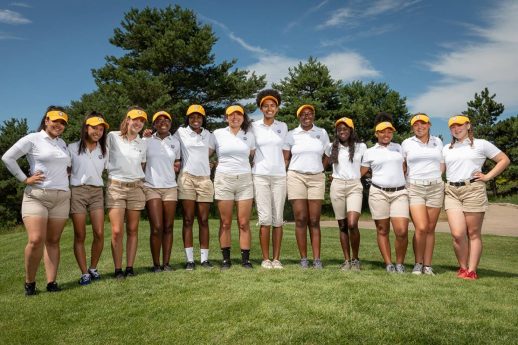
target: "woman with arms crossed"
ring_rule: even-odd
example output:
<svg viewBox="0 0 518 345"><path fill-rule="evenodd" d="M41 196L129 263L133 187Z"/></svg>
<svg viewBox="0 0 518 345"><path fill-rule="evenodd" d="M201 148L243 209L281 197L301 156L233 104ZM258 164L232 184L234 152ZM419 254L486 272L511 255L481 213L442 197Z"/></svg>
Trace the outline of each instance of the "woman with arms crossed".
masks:
<svg viewBox="0 0 518 345"><path fill-rule="evenodd" d="M450 117L448 124L453 140L442 149L446 167L445 207L452 236L454 249L459 265L457 277L469 280L478 280L477 270L482 252L481 228L485 212L488 207L488 202L485 183L501 174L510 163L509 157L493 144L483 139L474 139L473 134L473 128L468 117L463 115ZM482 171L482 166L488 157L497 164L485 175Z"/></svg>
<svg viewBox="0 0 518 345"><path fill-rule="evenodd" d="M71 143L68 147L72 165L70 178L71 192L71 202L70 211L74 229L74 254L81 272L79 285L88 285L93 280L97 280L101 277L97 267L104 245L104 203L102 174L106 164L107 157L106 142L108 125L101 113L93 112L86 117L81 129L81 139L77 142ZM91 265L87 268L85 248L86 222L88 211L90 216L93 234L93 240L91 248Z"/></svg>
<svg viewBox="0 0 518 345"><path fill-rule="evenodd" d="M65 143L60 137L68 122L68 117L63 108L50 105L44 115L37 132L29 134L17 141L2 157L7 169L21 182L26 183L21 211L24 224L27 231L28 242L25 248L25 294L28 296L36 294L36 275L39 264L43 255L44 259L47 282L47 291L52 292L60 291L56 280L60 257L60 239L70 210L70 194L67 169L70 165L70 160ZM18 165L17 160L25 155L29 163L31 176L27 177Z"/></svg>

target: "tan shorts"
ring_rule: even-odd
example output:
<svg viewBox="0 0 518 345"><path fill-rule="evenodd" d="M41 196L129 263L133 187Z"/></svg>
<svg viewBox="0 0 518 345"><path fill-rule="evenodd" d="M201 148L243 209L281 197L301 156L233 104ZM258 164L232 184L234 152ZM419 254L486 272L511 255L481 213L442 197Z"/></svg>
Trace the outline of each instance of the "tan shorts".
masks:
<svg viewBox="0 0 518 345"><path fill-rule="evenodd" d="M123 182L115 180L109 180L107 185L106 194L106 208L123 208L131 210L143 210L145 206L145 198L143 190L143 181L129 182Z"/></svg>
<svg viewBox="0 0 518 345"><path fill-rule="evenodd" d="M283 213L286 196L286 176L281 176L253 175L256 207L258 216L258 221L260 225L279 227L283 225Z"/></svg>
<svg viewBox="0 0 518 345"><path fill-rule="evenodd" d="M69 217L70 203L70 191L66 191L53 189L42 189L29 186L25 187L21 210L22 218L33 216L38 216L48 218L53 218L66 219Z"/></svg>
<svg viewBox="0 0 518 345"><path fill-rule="evenodd" d="M254 193L252 178L251 173L235 175L226 174L216 172L214 180L215 200L236 200L234 201L253 199Z"/></svg>
<svg viewBox="0 0 518 345"><path fill-rule="evenodd" d="M336 220L342 220L347 218L347 212L353 211L361 214L363 194L363 187L360 180L345 180L337 178L333 178L330 188L330 196Z"/></svg>
<svg viewBox="0 0 518 345"><path fill-rule="evenodd" d="M371 185L369 192L369 206L371 213L372 219L378 220L381 219L386 219L394 217L400 217L409 218L409 212L408 191L405 189L393 192L386 192Z"/></svg>
<svg viewBox="0 0 518 345"><path fill-rule="evenodd" d="M287 173L287 182L288 200L300 199L313 200L324 200L325 186L325 177L324 173L312 174L305 174L290 170Z"/></svg>
<svg viewBox="0 0 518 345"><path fill-rule="evenodd" d="M177 187L167 188L153 188L145 186L143 188L145 196L145 200L146 202L152 199L160 199L163 201L177 201L178 199L178 194Z"/></svg>
<svg viewBox="0 0 518 345"><path fill-rule="evenodd" d="M445 209L460 209L464 212L486 212L488 208L488 202L485 183L481 181L477 181L466 185L457 187L446 184L445 193Z"/></svg>
<svg viewBox="0 0 518 345"><path fill-rule="evenodd" d="M99 186L81 185L83 186L71 186L71 191L70 214L85 214L89 211L92 211L98 209L104 209L104 203L103 188Z"/></svg>
<svg viewBox="0 0 518 345"><path fill-rule="evenodd" d="M427 207L440 208L443 206L444 196L444 182L434 183L436 184L427 185L409 184L407 185L409 201L409 205L424 205Z"/></svg>
<svg viewBox="0 0 518 345"><path fill-rule="evenodd" d="M209 176L195 176L190 174L186 172L181 172L178 177L178 198L180 199L193 200L197 202L213 202L214 196L214 187L212 182Z"/></svg>

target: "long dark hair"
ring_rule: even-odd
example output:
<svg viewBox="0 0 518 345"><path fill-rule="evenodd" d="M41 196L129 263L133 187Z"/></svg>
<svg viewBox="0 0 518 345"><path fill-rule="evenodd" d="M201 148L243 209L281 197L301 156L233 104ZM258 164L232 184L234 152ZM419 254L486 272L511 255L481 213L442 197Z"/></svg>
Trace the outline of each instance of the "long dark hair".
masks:
<svg viewBox="0 0 518 345"><path fill-rule="evenodd" d="M45 121L47 117L47 113L50 111L60 111L65 112L65 110L64 108L60 106L50 105L45 112L42 118L39 126L37 130L38 132L42 130L46 130L46 128Z"/></svg>
<svg viewBox="0 0 518 345"><path fill-rule="evenodd" d="M88 132L87 128L89 125L85 124L87 120L92 117L100 117L104 119L104 117L102 114L95 111L93 111L88 115L86 116L83 122L81 129L81 135L78 148L78 155L86 152L86 141L88 138ZM102 136L98 142L100 145L103 157L106 155L106 145L107 129L105 128Z"/></svg>
<svg viewBox="0 0 518 345"><path fill-rule="evenodd" d="M354 158L355 150L356 143L359 143L360 141L354 129L350 127L350 134L347 140L345 146L339 139L339 138L336 126L335 131L335 137L332 146L331 154L330 159L332 164L338 163L339 149L340 144L344 145L344 146L348 147L349 155L349 160L352 164Z"/></svg>

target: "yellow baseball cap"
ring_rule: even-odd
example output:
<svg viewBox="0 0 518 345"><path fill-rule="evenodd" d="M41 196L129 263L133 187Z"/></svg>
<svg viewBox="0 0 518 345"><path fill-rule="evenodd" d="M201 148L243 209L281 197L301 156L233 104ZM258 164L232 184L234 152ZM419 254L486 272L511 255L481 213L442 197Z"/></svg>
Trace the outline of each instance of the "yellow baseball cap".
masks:
<svg viewBox="0 0 518 345"><path fill-rule="evenodd" d="M188 116L194 113L198 113L204 116L206 116L205 110L204 109L201 105L193 104L194 105L190 105L186 113L187 117Z"/></svg>
<svg viewBox="0 0 518 345"><path fill-rule="evenodd" d="M263 102L269 99L269 100L273 100L278 106L279 102L277 98L271 95L268 95L264 97L260 100L260 106L262 106Z"/></svg>
<svg viewBox="0 0 518 345"><path fill-rule="evenodd" d="M305 104L303 105L298 108L296 113L297 117L299 117L301 112L302 112L303 109L308 108L312 109L313 112L315 112L315 110L314 106L307 104Z"/></svg>
<svg viewBox="0 0 518 345"><path fill-rule="evenodd" d="M468 117L463 115L457 115L452 117L451 117L448 122L448 127L450 127L454 124L456 124L461 125L470 121Z"/></svg>
<svg viewBox="0 0 518 345"><path fill-rule="evenodd" d="M244 110L241 106L237 105L233 105L226 108L225 114L228 116L232 114L232 113L237 111L243 115L244 115Z"/></svg>
<svg viewBox="0 0 518 345"><path fill-rule="evenodd" d="M344 123L347 126L353 129L354 129L354 124L352 119L345 117L343 117L339 119L335 122L335 127L337 127L340 123Z"/></svg>
<svg viewBox="0 0 518 345"><path fill-rule="evenodd" d="M426 123L430 123L430 119L429 119L428 115L427 115L423 113L419 113L415 115L414 115L411 120L410 122L411 126L417 121L422 121Z"/></svg>
<svg viewBox="0 0 518 345"><path fill-rule="evenodd" d="M160 116L165 116L171 120L172 120L172 118L170 114L165 111L159 111L155 113L152 118L152 122L154 123L156 119Z"/></svg>
<svg viewBox="0 0 518 345"><path fill-rule="evenodd" d="M91 117L86 120L86 124L92 126L103 125L107 130L109 127L109 126L107 122L102 117L94 116L95 117Z"/></svg>
<svg viewBox="0 0 518 345"><path fill-rule="evenodd" d="M127 113L127 117L130 117L131 119L142 118L146 121L148 120L146 112L142 111L144 110L136 109L132 109Z"/></svg>
<svg viewBox="0 0 518 345"><path fill-rule="evenodd" d="M57 110L52 110L48 112L47 111L46 116L48 118L52 121L61 120L68 124L68 116L65 112Z"/></svg>
<svg viewBox="0 0 518 345"><path fill-rule="evenodd" d="M397 131L396 130L392 124L390 122L386 121L384 122L382 122L377 125L376 124L375 130L376 132L381 131L387 128L391 128L393 131Z"/></svg>

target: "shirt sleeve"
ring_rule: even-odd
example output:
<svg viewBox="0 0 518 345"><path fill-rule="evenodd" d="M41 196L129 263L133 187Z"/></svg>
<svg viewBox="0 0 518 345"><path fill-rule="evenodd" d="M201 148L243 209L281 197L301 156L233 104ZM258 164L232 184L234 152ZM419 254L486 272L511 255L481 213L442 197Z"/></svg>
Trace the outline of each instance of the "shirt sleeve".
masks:
<svg viewBox="0 0 518 345"><path fill-rule="evenodd" d="M495 145L490 142L486 140L482 140L483 146L483 152L486 157L492 159L502 151L495 146Z"/></svg>
<svg viewBox="0 0 518 345"><path fill-rule="evenodd" d="M293 145L294 143L293 135L291 131L287 133L282 149L285 150L289 151Z"/></svg>
<svg viewBox="0 0 518 345"><path fill-rule="evenodd" d="M325 147L324 152L324 154L328 157L330 157L332 152L332 145L334 144L330 143Z"/></svg>
<svg viewBox="0 0 518 345"><path fill-rule="evenodd" d="M370 157L369 152L370 151L366 150L362 158L361 166L370 168L371 166L372 161Z"/></svg>
<svg viewBox="0 0 518 345"><path fill-rule="evenodd" d="M11 173L14 176L20 181L23 182L27 177L18 164L17 160L25 155L32 150L32 142L27 135L16 142L11 148L6 151L2 157L2 160L6 166L6 167Z"/></svg>
<svg viewBox="0 0 518 345"><path fill-rule="evenodd" d="M326 130L322 128L322 138L323 146L324 150L330 144L330 140L328 134Z"/></svg>
<svg viewBox="0 0 518 345"><path fill-rule="evenodd" d="M252 132L248 132L250 133L250 141L249 145L251 150L255 150L256 149L255 136Z"/></svg>
<svg viewBox="0 0 518 345"><path fill-rule="evenodd" d="M216 146L216 141L215 137L213 133L210 133L207 129L208 135L209 133L209 138L208 143L209 149L214 150L215 150Z"/></svg>
<svg viewBox="0 0 518 345"><path fill-rule="evenodd" d="M173 137L173 141L175 148L174 147L175 156L175 160L180 160L181 158L181 148L180 143L177 139Z"/></svg>

